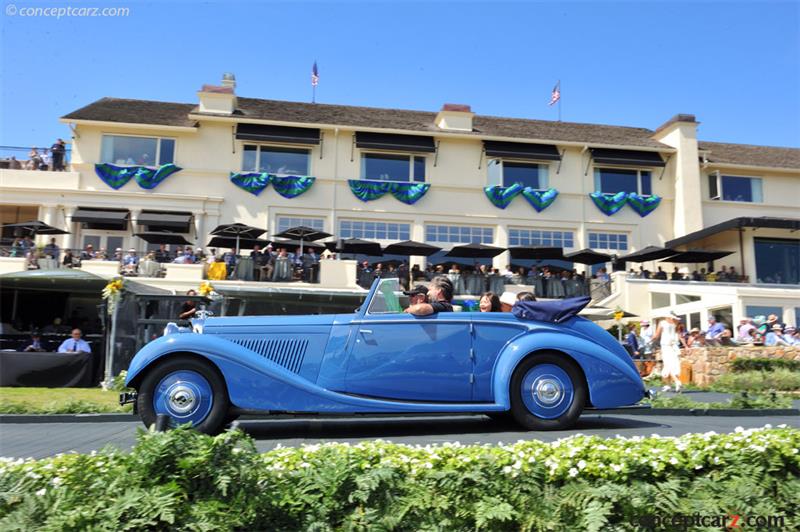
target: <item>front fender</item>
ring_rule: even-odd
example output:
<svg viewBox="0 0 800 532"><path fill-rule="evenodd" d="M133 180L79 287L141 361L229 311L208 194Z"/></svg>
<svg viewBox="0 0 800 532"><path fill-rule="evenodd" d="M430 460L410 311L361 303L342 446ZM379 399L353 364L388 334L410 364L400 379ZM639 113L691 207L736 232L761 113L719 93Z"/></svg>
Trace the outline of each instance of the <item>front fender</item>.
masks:
<svg viewBox="0 0 800 532"><path fill-rule="evenodd" d="M514 371L524 358L537 351L561 351L572 357L582 370L586 378L590 401L596 408L609 408L634 404L643 399L645 390L639 374L629 357L625 359L586 338L565 331L550 330L539 332L535 332L515 338L505 347L498 357L493 376L493 388L496 403L510 409L510 384Z"/></svg>

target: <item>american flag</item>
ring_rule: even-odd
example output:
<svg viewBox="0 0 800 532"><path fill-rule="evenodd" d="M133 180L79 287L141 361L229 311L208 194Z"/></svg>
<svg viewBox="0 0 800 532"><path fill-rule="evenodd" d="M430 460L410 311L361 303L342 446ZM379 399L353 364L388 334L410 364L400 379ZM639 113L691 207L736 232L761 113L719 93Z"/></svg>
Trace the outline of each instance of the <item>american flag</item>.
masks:
<svg viewBox="0 0 800 532"><path fill-rule="evenodd" d="M560 80L553 89L552 92L550 101L548 105L551 106L553 105L560 100Z"/></svg>
<svg viewBox="0 0 800 532"><path fill-rule="evenodd" d="M315 61L312 67L311 78L311 85L315 87L317 86L319 82L319 78L317 65L316 61Z"/></svg>

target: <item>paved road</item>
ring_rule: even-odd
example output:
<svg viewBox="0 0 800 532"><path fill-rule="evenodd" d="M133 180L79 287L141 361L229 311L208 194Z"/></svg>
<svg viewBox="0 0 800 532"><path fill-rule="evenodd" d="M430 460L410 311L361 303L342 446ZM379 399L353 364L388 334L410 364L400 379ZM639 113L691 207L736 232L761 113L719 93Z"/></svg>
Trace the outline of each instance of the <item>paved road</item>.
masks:
<svg viewBox="0 0 800 532"><path fill-rule="evenodd" d="M350 442L379 439L400 443L419 444L453 442L457 441L464 444L510 442L531 439L551 441L578 433L608 437L658 434L664 436L673 436L696 432L731 432L738 426L749 428L783 424L800 428L800 416L743 417L626 415L612 414L585 414L573 430L552 432L522 432L515 425L495 422L483 416L376 418L281 419L240 421L238 426L256 439L258 449L264 452L278 445L291 446L329 441ZM126 422L80 423L7 423L0 425L0 456L39 458L72 451L86 453L110 444L127 450L134 445L139 421Z"/></svg>

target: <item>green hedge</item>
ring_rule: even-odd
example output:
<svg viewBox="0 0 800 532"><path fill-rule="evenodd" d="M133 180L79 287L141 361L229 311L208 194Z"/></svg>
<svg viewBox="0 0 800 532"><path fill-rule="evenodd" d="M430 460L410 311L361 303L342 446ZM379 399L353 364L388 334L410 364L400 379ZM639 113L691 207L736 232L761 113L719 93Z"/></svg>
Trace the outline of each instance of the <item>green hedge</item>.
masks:
<svg viewBox="0 0 800 532"><path fill-rule="evenodd" d="M353 445L333 443L292 448L281 448L259 455L251 439L237 430L211 438L183 428L164 434L143 432L130 454L109 448L91 455L69 454L41 460L5 460L0 463L0 529L5 530L122 530L168 528L184 530L276 529L285 530L572 530L629 529L652 514L740 514L785 516L784 529L800 526L800 431L782 426L718 435L713 433L688 435L677 438L606 438L579 436L548 444L536 441L494 446L402 446L380 441Z"/></svg>
<svg viewBox="0 0 800 532"><path fill-rule="evenodd" d="M800 361L780 359L762 358L737 358L732 361L731 366L733 372L760 371L772 371L776 369L784 369L792 371L800 371Z"/></svg>
<svg viewBox="0 0 800 532"><path fill-rule="evenodd" d="M757 371L733 372L722 375L710 385L711 390L725 392L765 392L773 390L778 391L795 391L800 390L800 371L793 371L785 369L776 369L772 371Z"/></svg>

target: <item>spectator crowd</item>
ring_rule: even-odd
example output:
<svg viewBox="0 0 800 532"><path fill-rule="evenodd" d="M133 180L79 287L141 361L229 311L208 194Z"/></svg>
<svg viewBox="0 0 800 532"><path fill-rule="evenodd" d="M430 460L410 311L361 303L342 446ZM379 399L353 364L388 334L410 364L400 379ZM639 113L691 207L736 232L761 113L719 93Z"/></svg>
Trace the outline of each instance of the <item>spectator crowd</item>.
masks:
<svg viewBox="0 0 800 532"><path fill-rule="evenodd" d="M716 282L739 283L745 283L749 282L749 278L738 273L733 265L729 267L723 265L718 272L708 271L704 267L699 270L695 270L690 274L680 272L678 267L674 267L673 271L668 273L659 266L654 273L642 267L636 272L632 267L628 273L628 278L635 279L648 279L661 280L684 281Z"/></svg>

